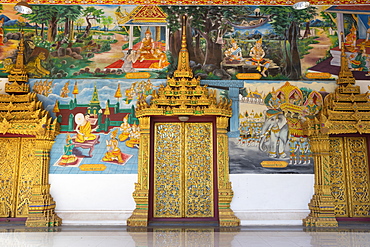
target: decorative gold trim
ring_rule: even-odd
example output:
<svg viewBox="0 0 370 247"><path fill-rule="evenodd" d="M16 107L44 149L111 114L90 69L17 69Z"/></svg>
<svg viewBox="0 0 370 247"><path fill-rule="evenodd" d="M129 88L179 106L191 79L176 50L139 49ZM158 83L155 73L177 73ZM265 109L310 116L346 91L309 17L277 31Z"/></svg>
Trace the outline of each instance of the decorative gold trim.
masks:
<svg viewBox="0 0 370 247"><path fill-rule="evenodd" d="M234 213L230 207L230 204L234 195L229 177L229 165L228 142L227 130L228 124L228 117L216 117L217 129L217 147L218 187L218 198L219 218L220 226L229 227L236 226L240 226L240 221L234 214Z"/></svg>
<svg viewBox="0 0 370 247"><path fill-rule="evenodd" d="M6 85L6 92L11 95L4 94L0 95L0 133L4 135L16 135L20 141L20 154L15 153L7 154L8 157L20 155L18 161L11 164L18 168L14 170L18 179L18 186L16 189L9 186L5 189L19 192L16 196L21 205L16 206L17 212L9 212L16 217L27 217L26 226L33 227L50 227L60 225L62 221L55 213L55 203L50 194L50 188L48 176L50 156L50 151L56 137L59 133L60 129L56 119L54 120L50 117L48 112L43 109L42 102L37 100L36 94L29 92L28 76L25 69L23 53L24 49L23 31L18 49L16 64L10 72L9 79L10 83ZM0 173L7 172L2 165ZM11 137L1 137L5 142ZM0 177L1 182L3 182L2 177ZM7 149L3 152L9 152Z"/></svg>
<svg viewBox="0 0 370 247"><path fill-rule="evenodd" d="M314 194L309 204L310 212L309 216L302 221L305 226L316 227L334 227L338 226L336 219L334 198L332 194L332 187L331 174L333 165L330 156L333 151L330 147L329 134L361 133L370 133L370 113L368 113L370 106L369 93L360 94L359 86L355 85L355 80L351 72L348 68L348 64L343 41L342 40L341 68L337 82L338 86L333 93L327 95L324 101L323 109L317 118L309 119L302 124L306 135L309 137L310 145L314 158L315 183L314 188ZM348 163L348 160L341 161Z"/></svg>
<svg viewBox="0 0 370 247"><path fill-rule="evenodd" d="M228 6L239 5L262 5L279 6L284 5L291 6L293 1L281 0L277 0L273 1L263 0L256 2L252 0L228 0L230 1L215 0L211 2L208 0L194 0L190 1L186 0L148 0L144 2L141 0L125 0L121 1L113 0L83 0L85 1L77 0L29 0L28 3L31 4L60 4L71 5L76 4L95 5L93 4L102 5L140 5L144 4L149 5L191 5L195 6L200 5L224 5ZM311 5L330 6L334 4L341 5L351 5L368 4L367 0L343 0L339 2L334 2L331 0L310 0ZM2 3L5 4L9 3L14 4L18 3L18 0L3 0Z"/></svg>

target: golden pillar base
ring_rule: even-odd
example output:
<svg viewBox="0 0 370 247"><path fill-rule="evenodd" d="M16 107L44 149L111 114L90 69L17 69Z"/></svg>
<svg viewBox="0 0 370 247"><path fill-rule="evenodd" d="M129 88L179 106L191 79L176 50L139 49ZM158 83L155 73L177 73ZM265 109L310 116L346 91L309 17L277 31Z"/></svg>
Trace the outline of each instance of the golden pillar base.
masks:
<svg viewBox="0 0 370 247"><path fill-rule="evenodd" d="M240 219L235 216L234 213L230 207L230 204L232 200L233 195L233 191L230 189L222 189L220 190L219 191L219 200L218 204L219 212L219 225L222 227L232 227L239 226L240 224Z"/></svg>
<svg viewBox="0 0 370 247"><path fill-rule="evenodd" d="M32 195L30 199L28 217L26 221L26 227L47 227L60 226L62 222L61 218L58 217L54 211L55 207L55 203L49 192L50 190L50 185L34 185L33 188Z"/></svg>
<svg viewBox="0 0 370 247"><path fill-rule="evenodd" d="M334 201L332 196L329 192L329 194L314 194L309 204L309 208L311 212L303 221L303 225L307 227L338 227L338 223L336 219L335 214ZM331 191L328 188L327 191Z"/></svg>
<svg viewBox="0 0 370 247"><path fill-rule="evenodd" d="M133 212L131 216L127 219L127 225L133 227L146 227L148 224L148 198L149 198L148 194L148 190L136 190L133 194L134 199L136 204L136 208ZM139 188L139 184L136 183L135 186Z"/></svg>

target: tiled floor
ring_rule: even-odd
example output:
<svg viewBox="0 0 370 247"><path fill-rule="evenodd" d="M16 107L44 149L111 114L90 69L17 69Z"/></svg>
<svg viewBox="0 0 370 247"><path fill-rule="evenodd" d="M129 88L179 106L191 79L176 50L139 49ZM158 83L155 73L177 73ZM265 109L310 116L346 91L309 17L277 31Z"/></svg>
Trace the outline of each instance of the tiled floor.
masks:
<svg viewBox="0 0 370 247"><path fill-rule="evenodd" d="M161 247L191 246L194 247L212 246L259 247L307 247L311 246L334 247L366 247L370 246L370 223L359 223L345 224L341 223L339 227L334 229L305 228L300 226L273 226L269 227L265 226L258 227L249 226L235 228L201 227L163 227L131 228L123 226L66 226L46 229L42 228L27 228L23 225L19 223L0 223L0 247L88 247L136 247L156 246Z"/></svg>

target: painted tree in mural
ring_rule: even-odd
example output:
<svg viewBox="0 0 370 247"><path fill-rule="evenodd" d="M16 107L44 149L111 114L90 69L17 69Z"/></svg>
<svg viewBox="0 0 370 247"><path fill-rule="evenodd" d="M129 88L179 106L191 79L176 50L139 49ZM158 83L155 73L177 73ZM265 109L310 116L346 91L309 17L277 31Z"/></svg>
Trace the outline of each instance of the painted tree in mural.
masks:
<svg viewBox="0 0 370 247"><path fill-rule="evenodd" d="M36 26L41 25L41 36L43 40L44 26L47 25L47 41L52 42L56 41L57 31L57 23L64 23L64 36L70 39L73 33L73 22L77 20L82 13L82 7L78 5L32 5L33 11L31 14L23 15L26 18L31 22L36 23Z"/></svg>
<svg viewBox="0 0 370 247"><path fill-rule="evenodd" d="M83 16L85 17L87 24L85 31L85 32L83 35L83 37L87 37L89 35L92 24L91 21L93 21L93 20L99 23L100 23L102 16L104 13L105 12L101 9L97 9L94 7L87 7L83 12Z"/></svg>
<svg viewBox="0 0 370 247"><path fill-rule="evenodd" d="M114 21L112 17L110 16L103 16L102 19L102 24L104 28L104 31L108 31L109 30L109 26L113 24Z"/></svg>
<svg viewBox="0 0 370 247"><path fill-rule="evenodd" d="M73 38L73 23L79 18L82 13L82 7L78 5L68 5L64 8L62 9L64 18L64 35L70 40L74 39Z"/></svg>
<svg viewBox="0 0 370 247"><path fill-rule="evenodd" d="M45 25L48 25L48 16L43 13L43 9L44 9L42 5L33 5L32 7L33 11L31 14L23 15L22 16L22 17L27 18L28 21L32 23L35 23L35 32L36 36L40 36L38 34L38 30L41 25L41 31L40 35L42 40L44 40L44 37Z"/></svg>
<svg viewBox="0 0 370 247"><path fill-rule="evenodd" d="M261 13L271 15L272 20L270 23L273 27L276 34L282 37L284 42L283 45L283 64L282 74L292 79L301 79L301 70L300 55L298 49L298 40L300 32L300 25L304 24L313 19L316 14L316 7L310 7L306 9L302 10L296 10L289 6L260 6Z"/></svg>
<svg viewBox="0 0 370 247"><path fill-rule="evenodd" d="M247 15L253 11L247 6L234 6L226 8L223 6L190 6L186 7L182 6L160 6L167 13L168 17L167 19L170 31L171 39L170 44L181 44L180 40L181 36L178 32L181 25L179 22L181 15L186 14L189 16L187 25L189 30L187 40L190 59L197 63L208 64L214 64L218 65L222 60L222 43L217 40L221 33L222 35L230 28L225 21L229 20L233 22L239 22ZM176 47L170 47L172 54L177 54ZM204 47L202 47L202 40L206 41ZM195 42L192 42L194 37Z"/></svg>
<svg viewBox="0 0 370 247"><path fill-rule="evenodd" d="M321 12L320 15L321 16L323 20L323 24L322 25L326 27L328 27L335 28L336 26L336 13L325 12Z"/></svg>

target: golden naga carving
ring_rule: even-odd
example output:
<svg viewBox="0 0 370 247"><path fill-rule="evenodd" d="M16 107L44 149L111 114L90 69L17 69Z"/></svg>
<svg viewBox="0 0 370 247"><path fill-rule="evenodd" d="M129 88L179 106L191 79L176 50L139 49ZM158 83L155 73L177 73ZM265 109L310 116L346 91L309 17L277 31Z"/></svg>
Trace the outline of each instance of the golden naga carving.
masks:
<svg viewBox="0 0 370 247"><path fill-rule="evenodd" d="M187 156L201 156L208 160L216 159L217 167L213 171L213 166L208 167L202 174L208 173L209 178L216 174L218 183L215 191L212 183L195 183L189 187L201 190L208 188L207 194L212 195L217 190L217 197L218 217L220 226L238 226L240 221L230 208L233 193L229 179L228 137L227 133L228 121L232 114L231 106L232 101L224 98L217 100L216 91L200 85L200 78L194 78L189 65L189 56L186 41L186 16L183 16L182 37L182 43L178 61L178 68L174 73L174 77L167 77L167 85L161 85L158 90L153 90L151 102L147 102L143 97L137 101L136 115L139 119L141 129L138 170L138 181L135 185L133 196L136 203L136 208L131 216L127 221L128 226L148 226L149 206L149 188L151 131L155 132L155 136L162 137L155 140L153 145L161 151L166 150L168 141L173 149L164 152L160 157L154 156L155 164L163 164L163 169L154 169L154 191L161 191L163 187L174 186L178 183L178 188L190 181L183 178L194 175L194 182L200 177L186 171L189 167L197 165ZM206 217L213 215L213 209L209 208L209 201L199 201L199 206L193 198L187 202L182 202L181 197L168 199L160 197L165 193L157 193L153 201L159 205L154 205L153 216L162 217L169 217L166 212L177 211L175 207L179 206L178 202L183 204L185 208L181 210L185 216L173 215L171 217L194 217L189 215L189 211L183 211L202 207L206 211L198 210L196 215ZM216 116L216 140L212 139L213 131L210 123L187 123L183 122L169 123L151 123L151 116L175 116L186 119L191 116ZM196 152L187 144L182 144L175 138L185 139L191 142L199 142L199 140L210 138L208 142L195 144L203 145L202 152ZM178 176L182 181L172 181L170 176L162 174L165 169L169 171L174 169L179 172L172 176ZM173 160L174 156L177 163L176 168L171 169L167 166L170 162L163 161L163 159ZM213 158L213 141L217 141L217 150ZM179 135L164 130L172 128L176 129ZM168 202L167 205L158 204L158 202ZM180 166L185 167L184 171L178 170ZM167 178L165 183L157 182ZM195 170L205 169L206 165ZM190 134L193 138L186 139ZM174 195L179 194L171 190ZM162 207L167 209L163 212Z"/></svg>
<svg viewBox="0 0 370 247"><path fill-rule="evenodd" d="M54 213L55 203L50 194L50 186L48 180L49 154L55 138L59 133L59 124L49 116L48 112L43 109L42 102L38 101L36 94L29 92L28 76L25 68L23 55L24 47L23 32L18 48L18 53L16 63L10 71L5 89L8 94L0 94L0 144L1 148L0 183L6 184L5 188L0 191L0 217L12 218L27 217L26 226L35 227L46 227L57 226L61 224L61 219Z"/></svg>
<svg viewBox="0 0 370 247"><path fill-rule="evenodd" d="M331 171L340 169L335 167L334 161L338 156L335 152L335 145L338 146L329 135L334 134L359 133L370 133L370 106L369 93L360 93L360 87L356 85L352 72L348 69L347 58L344 51L345 47L342 41L341 68L337 82L338 86L333 93L327 95L324 101L323 109L316 118L308 119L303 124L304 133L309 137L311 149L314 155L315 173L315 192L309 205L310 213L308 217L303 220L304 226L317 227L334 227L338 226L336 218L336 204L337 200L333 195L333 179L339 179L331 177Z"/></svg>

